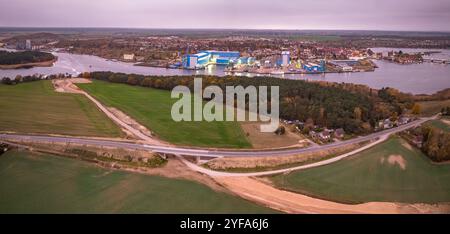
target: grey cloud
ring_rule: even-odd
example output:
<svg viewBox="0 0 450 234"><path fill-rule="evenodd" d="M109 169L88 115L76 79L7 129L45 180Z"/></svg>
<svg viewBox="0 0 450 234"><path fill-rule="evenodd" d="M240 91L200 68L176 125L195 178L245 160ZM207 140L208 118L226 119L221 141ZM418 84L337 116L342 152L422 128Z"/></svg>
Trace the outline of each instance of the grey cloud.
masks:
<svg viewBox="0 0 450 234"><path fill-rule="evenodd" d="M450 31L450 1L446 0L303 0L187 0L129 0L125 1L114 0L0 0L0 26L24 26L47 27L51 26L66 27L108 27L209 28L269 28L306 29L367 29L390 30L417 30Z"/></svg>

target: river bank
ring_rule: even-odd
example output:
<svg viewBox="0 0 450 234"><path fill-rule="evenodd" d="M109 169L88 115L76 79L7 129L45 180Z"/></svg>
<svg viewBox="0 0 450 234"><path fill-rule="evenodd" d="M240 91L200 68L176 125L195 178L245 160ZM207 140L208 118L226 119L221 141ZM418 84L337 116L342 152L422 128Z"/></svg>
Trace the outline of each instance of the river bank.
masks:
<svg viewBox="0 0 450 234"><path fill-rule="evenodd" d="M52 67L53 65L57 60L57 58L47 61L31 63L16 64L8 65L1 65L0 63L0 69L4 70L9 69L27 69L35 67Z"/></svg>
<svg viewBox="0 0 450 234"><path fill-rule="evenodd" d="M287 79L323 81L342 83L346 83L363 84L375 89L380 89L384 87L390 87L395 88L403 92L415 94L432 94L446 88L450 88L450 83L448 79L450 72L450 66L442 64L425 63L421 64L401 65L379 60L373 62L380 68L372 72L338 73L312 74L251 74L244 72L238 72L231 74L225 71L225 67L221 66L209 66L205 69L199 70L172 69L151 67L137 66L131 63L127 63L111 61L98 57L89 55L82 55L54 52L58 59L52 67L35 67L28 69L12 69L0 70L0 77L8 77L13 78L18 75L23 76L37 74L47 75L56 74L68 74L77 75L82 72L103 71L107 71L147 75L170 76L189 76L196 75L219 76L221 77L230 75L252 77L258 78L267 76Z"/></svg>

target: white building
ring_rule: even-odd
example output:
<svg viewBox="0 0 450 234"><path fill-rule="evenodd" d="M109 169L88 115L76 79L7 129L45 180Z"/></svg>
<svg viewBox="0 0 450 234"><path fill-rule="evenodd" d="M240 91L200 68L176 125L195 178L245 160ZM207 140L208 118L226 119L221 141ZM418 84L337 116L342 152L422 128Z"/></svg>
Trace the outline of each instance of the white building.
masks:
<svg viewBox="0 0 450 234"><path fill-rule="evenodd" d="M136 55L133 54L124 54L123 57L124 60L134 60L134 56Z"/></svg>
<svg viewBox="0 0 450 234"><path fill-rule="evenodd" d="M285 67L289 66L290 60L290 52L288 51L283 51L282 54L282 66Z"/></svg>
<svg viewBox="0 0 450 234"><path fill-rule="evenodd" d="M28 50L32 50L32 47L31 40L26 40L25 49Z"/></svg>

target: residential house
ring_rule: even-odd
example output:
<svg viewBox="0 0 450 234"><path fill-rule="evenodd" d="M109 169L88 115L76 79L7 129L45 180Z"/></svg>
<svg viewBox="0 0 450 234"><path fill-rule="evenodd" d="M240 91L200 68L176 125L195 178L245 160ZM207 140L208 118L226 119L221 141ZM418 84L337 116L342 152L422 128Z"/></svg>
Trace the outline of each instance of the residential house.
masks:
<svg viewBox="0 0 450 234"><path fill-rule="evenodd" d="M123 57L124 60L134 60L134 56L136 55L133 54L124 54Z"/></svg>
<svg viewBox="0 0 450 234"><path fill-rule="evenodd" d="M410 119L409 117L401 116L398 120L398 125L403 125L408 123L409 121L410 123Z"/></svg>
<svg viewBox="0 0 450 234"><path fill-rule="evenodd" d="M314 139L318 137L318 133L314 131L311 130L309 133L309 136Z"/></svg>
<svg viewBox="0 0 450 234"><path fill-rule="evenodd" d="M390 119L386 119L383 121L383 125L382 125L384 129L388 129L393 128L394 124Z"/></svg>
<svg viewBox="0 0 450 234"><path fill-rule="evenodd" d="M319 138L324 141L330 140L331 138L331 136L330 131L326 130L323 130L323 131L319 133Z"/></svg>

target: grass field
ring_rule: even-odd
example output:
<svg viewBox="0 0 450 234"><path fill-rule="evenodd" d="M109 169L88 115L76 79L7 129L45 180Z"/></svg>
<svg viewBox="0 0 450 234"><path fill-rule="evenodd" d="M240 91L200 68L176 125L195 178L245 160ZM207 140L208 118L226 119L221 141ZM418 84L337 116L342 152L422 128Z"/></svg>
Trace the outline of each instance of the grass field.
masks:
<svg viewBox="0 0 450 234"><path fill-rule="evenodd" d="M439 165L433 164L419 151L406 144L402 139L396 137L374 147L342 161L321 167L296 172L286 175L280 175L271 178L275 185L282 188L330 200L351 203L357 203L375 201L384 201L413 203L418 202L425 203L450 202L450 164L443 164Z"/></svg>
<svg viewBox="0 0 450 234"><path fill-rule="evenodd" d="M92 104L86 97L76 94L65 94L54 92L51 82L46 80L20 84L16 85L0 85L0 131L11 131L25 133L47 133L73 135L88 136L117 137L122 135L121 130L109 119Z"/></svg>
<svg viewBox="0 0 450 234"><path fill-rule="evenodd" d="M220 147L247 148L252 146L247 139L238 122L176 122L171 119L171 111L172 105L176 100L170 98L170 92L166 91L142 87L131 86L123 84L111 83L100 81L94 81L93 83L87 84L78 84L79 87L88 92L107 106L111 106L120 109L151 130L160 138L169 142L182 145Z"/></svg>
<svg viewBox="0 0 450 234"><path fill-rule="evenodd" d="M430 125L431 125L431 126L442 130L448 132L450 132L450 125L447 124L440 120L432 120L425 123Z"/></svg>
<svg viewBox="0 0 450 234"><path fill-rule="evenodd" d="M274 211L234 196L221 192L217 192L204 185L192 181L137 174L103 169L82 161L47 155L37 155L26 152L10 151L0 156L0 213L273 213Z"/></svg>
<svg viewBox="0 0 450 234"><path fill-rule="evenodd" d="M421 107L421 114L426 116L430 116L439 113L443 107L449 107L450 105L450 98L449 100L437 101L431 101L419 102L419 104Z"/></svg>

